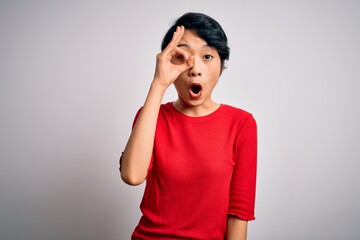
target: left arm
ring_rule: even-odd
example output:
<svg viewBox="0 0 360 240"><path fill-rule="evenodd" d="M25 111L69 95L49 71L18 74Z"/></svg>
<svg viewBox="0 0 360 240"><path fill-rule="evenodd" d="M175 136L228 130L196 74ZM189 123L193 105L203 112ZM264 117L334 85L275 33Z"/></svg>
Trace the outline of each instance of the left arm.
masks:
<svg viewBox="0 0 360 240"><path fill-rule="evenodd" d="M247 240L247 221L254 220L255 218L254 214L255 202L256 180L257 152L257 129L255 120L252 116L248 118L240 135L237 147L237 154L231 182L228 214L227 223L227 240Z"/></svg>
<svg viewBox="0 0 360 240"><path fill-rule="evenodd" d="M238 218L231 216L229 216L227 222L227 240L246 240L247 238L247 221L242 220Z"/></svg>

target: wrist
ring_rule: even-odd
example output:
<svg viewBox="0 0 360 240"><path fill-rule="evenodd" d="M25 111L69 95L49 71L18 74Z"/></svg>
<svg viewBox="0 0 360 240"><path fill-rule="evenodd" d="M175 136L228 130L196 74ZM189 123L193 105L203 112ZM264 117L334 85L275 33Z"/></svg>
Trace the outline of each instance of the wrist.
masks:
<svg viewBox="0 0 360 240"><path fill-rule="evenodd" d="M165 93L165 92L170 85L167 84L160 80L161 79L154 78L151 84L150 89L152 89Z"/></svg>

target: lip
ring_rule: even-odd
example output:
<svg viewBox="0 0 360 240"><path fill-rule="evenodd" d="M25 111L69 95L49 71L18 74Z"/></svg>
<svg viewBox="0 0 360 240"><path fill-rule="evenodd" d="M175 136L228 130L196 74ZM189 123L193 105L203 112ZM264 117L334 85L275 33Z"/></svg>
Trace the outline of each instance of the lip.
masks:
<svg viewBox="0 0 360 240"><path fill-rule="evenodd" d="M199 99L201 97L202 91L202 85L198 83L192 83L189 88L189 94L192 99Z"/></svg>

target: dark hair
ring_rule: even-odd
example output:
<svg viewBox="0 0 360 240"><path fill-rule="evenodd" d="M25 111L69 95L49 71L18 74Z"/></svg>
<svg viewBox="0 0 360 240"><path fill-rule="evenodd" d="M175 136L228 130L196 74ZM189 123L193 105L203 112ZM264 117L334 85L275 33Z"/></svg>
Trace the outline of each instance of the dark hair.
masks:
<svg viewBox="0 0 360 240"><path fill-rule="evenodd" d="M177 26L182 26L193 31L203 39L206 41L209 46L214 48L218 53L220 57L221 61L221 69L225 69L225 60L229 60L230 50L227 44L227 38L225 33L220 25L217 21L210 17L206 15L201 13L196 13L190 12L185 14L176 20L172 27L166 33L162 42L161 50L164 50L171 40Z"/></svg>

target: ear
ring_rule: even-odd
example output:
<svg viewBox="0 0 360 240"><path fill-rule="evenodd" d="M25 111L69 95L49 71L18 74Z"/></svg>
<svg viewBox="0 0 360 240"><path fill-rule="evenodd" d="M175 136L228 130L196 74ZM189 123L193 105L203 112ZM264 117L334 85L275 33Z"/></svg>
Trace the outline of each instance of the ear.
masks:
<svg viewBox="0 0 360 240"><path fill-rule="evenodd" d="M227 62L226 58L225 60L221 60L220 66L221 64L220 69L220 76L222 73L227 67L225 64Z"/></svg>
<svg viewBox="0 0 360 240"><path fill-rule="evenodd" d="M225 61L221 60L220 65L220 76L221 76L223 71L226 67L225 68L224 62Z"/></svg>

